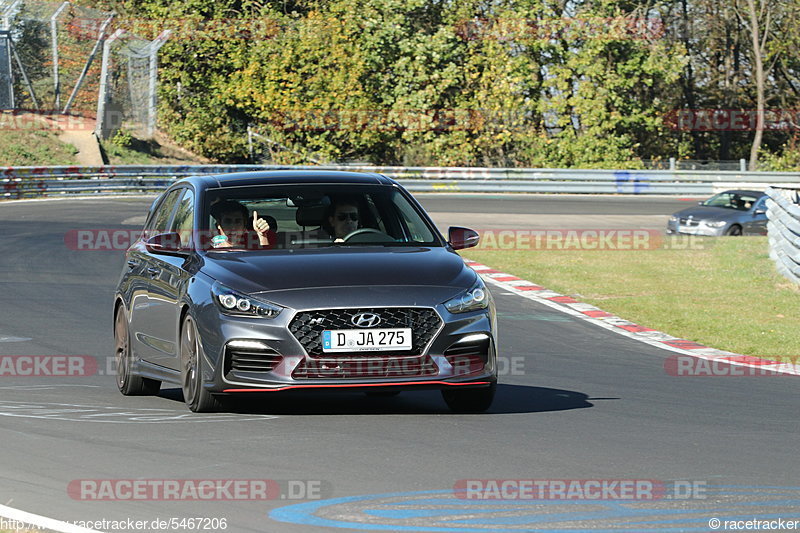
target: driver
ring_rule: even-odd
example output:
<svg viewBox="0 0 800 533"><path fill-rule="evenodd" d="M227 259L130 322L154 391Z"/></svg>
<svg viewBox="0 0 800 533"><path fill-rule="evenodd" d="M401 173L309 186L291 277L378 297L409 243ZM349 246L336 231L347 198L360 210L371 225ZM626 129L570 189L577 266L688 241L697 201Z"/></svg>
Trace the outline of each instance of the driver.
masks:
<svg viewBox="0 0 800 533"><path fill-rule="evenodd" d="M328 218L328 224L332 231L334 242L344 242L344 237L351 233L360 227L360 215L356 199L344 198L335 201L331 214Z"/></svg>

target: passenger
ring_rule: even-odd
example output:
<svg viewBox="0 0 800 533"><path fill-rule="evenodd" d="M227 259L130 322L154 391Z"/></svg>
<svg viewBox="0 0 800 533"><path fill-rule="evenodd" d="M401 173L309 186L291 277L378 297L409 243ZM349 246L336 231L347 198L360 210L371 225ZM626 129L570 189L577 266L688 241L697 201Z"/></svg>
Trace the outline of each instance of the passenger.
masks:
<svg viewBox="0 0 800 533"><path fill-rule="evenodd" d="M331 207L330 214L327 219L327 225L326 229L331 235L335 242L343 242L345 237L360 227L360 217L357 199L352 198L343 198L335 200Z"/></svg>
<svg viewBox="0 0 800 533"><path fill-rule="evenodd" d="M248 227L249 217L249 210L239 202L228 200L222 200L212 205L210 211L216 222L217 235L212 238L212 247L217 248L231 248L231 247L252 249L265 248L271 248L276 239L276 235L265 218L258 217L257 211L253 211L252 230Z"/></svg>

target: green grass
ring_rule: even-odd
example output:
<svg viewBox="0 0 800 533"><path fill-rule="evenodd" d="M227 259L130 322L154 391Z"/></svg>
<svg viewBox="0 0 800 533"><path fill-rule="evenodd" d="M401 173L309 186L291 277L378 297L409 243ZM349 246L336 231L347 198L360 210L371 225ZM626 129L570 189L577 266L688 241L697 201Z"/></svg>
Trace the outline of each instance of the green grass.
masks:
<svg viewBox="0 0 800 533"><path fill-rule="evenodd" d="M795 362L800 354L800 288L778 274L769 258L767 237L703 239L703 249L668 249L619 251L511 250L464 250L463 256L542 285L549 289L571 296L641 325L720 349L743 354Z"/></svg>
<svg viewBox="0 0 800 533"><path fill-rule="evenodd" d="M53 165L74 165L78 164L76 157L78 151L74 146L58 141L58 132L39 130L26 131L22 130L0 130L0 166L30 166Z"/></svg>

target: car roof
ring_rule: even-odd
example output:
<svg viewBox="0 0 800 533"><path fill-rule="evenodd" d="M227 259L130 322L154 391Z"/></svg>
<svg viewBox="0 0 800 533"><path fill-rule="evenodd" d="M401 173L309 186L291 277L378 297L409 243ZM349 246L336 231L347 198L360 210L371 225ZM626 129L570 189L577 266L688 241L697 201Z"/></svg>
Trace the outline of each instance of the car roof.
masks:
<svg viewBox="0 0 800 533"><path fill-rule="evenodd" d="M361 184L390 185L395 184L394 180L380 174L346 171L310 170L277 170L273 171L257 171L230 173L205 176L193 176L182 179L178 183L191 183L201 189L222 187L236 187L252 185L324 184Z"/></svg>
<svg viewBox="0 0 800 533"><path fill-rule="evenodd" d="M765 192L756 190L732 189L734 190L729 190L723 191L723 193L727 193L746 194L757 196L762 196L766 194Z"/></svg>

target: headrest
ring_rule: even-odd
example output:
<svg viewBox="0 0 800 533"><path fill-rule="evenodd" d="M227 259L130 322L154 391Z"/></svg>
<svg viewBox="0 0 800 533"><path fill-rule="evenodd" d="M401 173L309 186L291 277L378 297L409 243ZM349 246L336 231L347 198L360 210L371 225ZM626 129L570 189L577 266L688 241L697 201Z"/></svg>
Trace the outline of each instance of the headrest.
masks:
<svg viewBox="0 0 800 533"><path fill-rule="evenodd" d="M267 221L272 231L277 232L278 230L278 226L277 222L275 218L269 215L264 215L262 218Z"/></svg>

